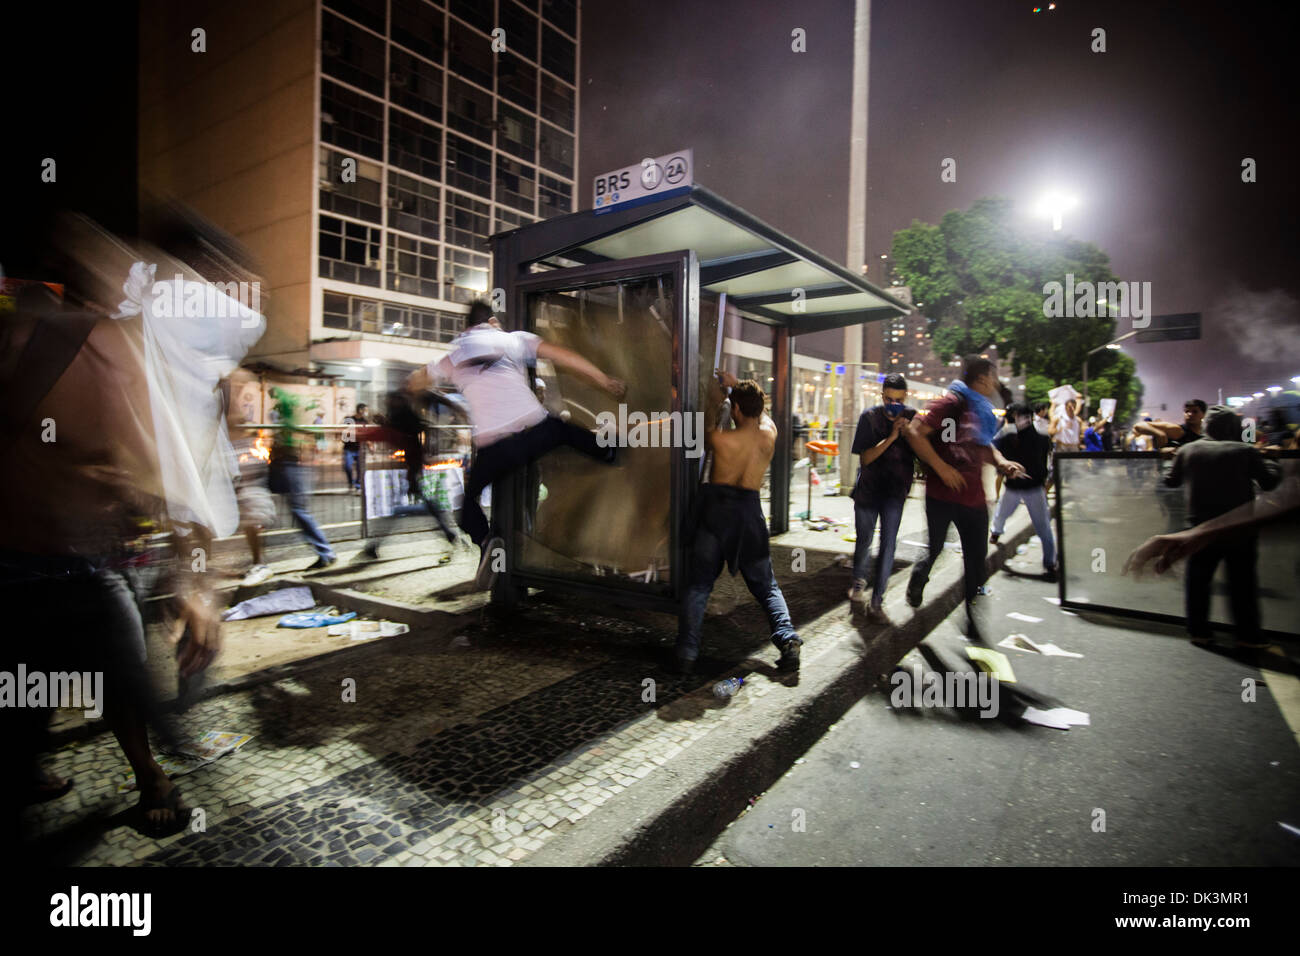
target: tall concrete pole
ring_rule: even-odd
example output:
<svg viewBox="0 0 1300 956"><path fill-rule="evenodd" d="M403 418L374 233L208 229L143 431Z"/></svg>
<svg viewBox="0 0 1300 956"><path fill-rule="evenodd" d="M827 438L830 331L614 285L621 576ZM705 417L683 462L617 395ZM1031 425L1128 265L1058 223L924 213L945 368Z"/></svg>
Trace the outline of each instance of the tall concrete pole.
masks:
<svg viewBox="0 0 1300 956"><path fill-rule="evenodd" d="M867 170L868 96L871 0L856 0L854 32L854 58L852 87L849 196L848 205L848 234L846 266L855 273L859 272L865 260L865 237ZM859 323L844 328L844 348L845 374L842 378L842 406L845 425L840 436L839 466L842 495L850 495L856 472L854 457L850 454L858 413L859 378L863 353L863 329Z"/></svg>

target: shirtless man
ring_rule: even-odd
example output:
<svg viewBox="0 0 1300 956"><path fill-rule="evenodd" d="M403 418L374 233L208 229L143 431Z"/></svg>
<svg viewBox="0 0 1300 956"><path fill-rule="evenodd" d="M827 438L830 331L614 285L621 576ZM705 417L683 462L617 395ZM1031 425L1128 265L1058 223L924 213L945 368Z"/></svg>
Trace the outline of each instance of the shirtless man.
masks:
<svg viewBox="0 0 1300 956"><path fill-rule="evenodd" d="M702 623L712 587L725 562L733 576L738 569L756 600L765 608L770 624L772 641L781 652L778 666L790 670L798 669L801 641L794 630L784 597L775 579L770 558L768 534L759 499L759 489L773 454L778 434L774 422L764 413L764 393L753 380L739 381L732 375L719 370L709 395L705 434L706 447L713 455L711 481L701 488L676 654L677 670L690 675L699 654ZM732 430L718 430L714 427L723 398L717 380L730 389Z"/></svg>

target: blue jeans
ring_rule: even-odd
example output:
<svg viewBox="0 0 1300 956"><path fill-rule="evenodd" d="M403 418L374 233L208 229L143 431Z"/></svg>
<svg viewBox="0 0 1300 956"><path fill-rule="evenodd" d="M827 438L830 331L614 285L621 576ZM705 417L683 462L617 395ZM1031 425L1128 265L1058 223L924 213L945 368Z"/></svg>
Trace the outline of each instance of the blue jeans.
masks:
<svg viewBox="0 0 1300 956"><path fill-rule="evenodd" d="M676 651L679 658L694 661L699 657L702 624L712 587L725 562L722 546L716 537L704 528L697 528L692 549L692 583L686 590ZM739 566L739 570L750 592L766 612L769 622L772 643L781 650L789 640L799 640L792 623L784 597L775 579L770 557L765 557Z"/></svg>
<svg viewBox="0 0 1300 956"><path fill-rule="evenodd" d="M358 467L359 451L350 449L344 449L343 454L343 466L350 488L360 488L360 476Z"/></svg>
<svg viewBox="0 0 1300 956"><path fill-rule="evenodd" d="M1024 504L1029 512L1033 525L1042 545L1044 567L1049 570L1056 566L1056 549L1046 492L1042 486L1026 489L1012 489L1005 486L996 509L992 526L992 533L1000 535L1003 531L1007 519L1013 514L1020 503Z"/></svg>
<svg viewBox="0 0 1300 956"><path fill-rule="evenodd" d="M333 559L335 555L327 539L312 517L308 507L310 491L310 473L305 467L295 462L285 462L283 466L285 478L289 487L288 493L290 510L294 520L320 558Z"/></svg>
<svg viewBox="0 0 1300 956"><path fill-rule="evenodd" d="M888 581L893 569L898 531L906 498L884 498L866 505L855 503L856 538L854 554L853 579L866 581L868 572L871 540L878 517L880 525L880 539L877 569L873 584L872 605L877 607L881 606Z"/></svg>

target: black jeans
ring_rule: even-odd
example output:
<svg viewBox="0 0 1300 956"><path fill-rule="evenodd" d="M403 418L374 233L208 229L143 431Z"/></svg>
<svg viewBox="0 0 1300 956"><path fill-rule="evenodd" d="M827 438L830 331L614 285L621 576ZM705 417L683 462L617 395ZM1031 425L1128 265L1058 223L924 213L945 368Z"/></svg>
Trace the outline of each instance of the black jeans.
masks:
<svg viewBox="0 0 1300 956"><path fill-rule="evenodd" d="M1225 561L1231 611L1238 641L1257 644L1260 639L1260 618L1257 589L1257 537L1253 534L1209 546L1188 558L1185 576L1185 604L1188 633L1195 638L1210 638L1209 612L1213 580L1219 561Z"/></svg>
<svg viewBox="0 0 1300 956"><path fill-rule="evenodd" d="M914 565L909 584L909 591L922 590L927 582L934 562L943 549L949 525L956 525L963 553L965 601L971 602L986 579L986 560L988 528L988 510L985 506L973 507L926 497L926 512L928 531L928 550L925 556Z"/></svg>
<svg viewBox="0 0 1300 956"><path fill-rule="evenodd" d="M566 445L594 459L605 462L612 462L615 448L599 446L594 432L549 415L543 422L476 450L465 488L460 525L476 544L482 545L490 533L489 524L479 504L479 498L484 488L518 468L533 462L554 448Z"/></svg>

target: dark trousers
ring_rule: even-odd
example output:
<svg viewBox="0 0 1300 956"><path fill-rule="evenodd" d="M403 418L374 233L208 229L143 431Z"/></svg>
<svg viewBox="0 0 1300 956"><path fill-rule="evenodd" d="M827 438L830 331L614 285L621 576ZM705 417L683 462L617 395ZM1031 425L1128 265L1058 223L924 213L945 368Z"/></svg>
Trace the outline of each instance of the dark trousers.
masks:
<svg viewBox="0 0 1300 956"><path fill-rule="evenodd" d="M1238 640L1249 643L1258 643L1260 639L1260 619L1257 580L1257 538L1252 534L1209 546L1188 558L1185 576L1185 604L1188 632L1194 638L1210 638L1209 612L1214 574L1220 561L1225 562L1231 610Z"/></svg>
<svg viewBox="0 0 1300 956"><path fill-rule="evenodd" d="M986 559L988 528L988 512L986 506L973 507L926 497L926 512L928 531L928 549L926 555L914 565L908 588L914 592L923 589L928 580L934 562L942 551L950 523L956 525L963 553L965 601L971 602L986 579Z"/></svg>
<svg viewBox="0 0 1300 956"><path fill-rule="evenodd" d="M723 548L717 537L701 526L695 532L691 556L691 580L685 595L676 652L679 657L693 661L698 658L703 620L712 588L725 563ZM791 640L798 640L783 594L775 579L770 557L765 556L739 565L738 569L750 592L767 614L772 642L780 650Z"/></svg>
<svg viewBox="0 0 1300 956"><path fill-rule="evenodd" d="M594 459L606 462L612 462L615 448L599 446L595 432L550 416L543 422L476 450L466 485L460 525L476 544L482 545L489 535L490 527L479 503L482 490L509 473L536 460L554 448L566 445Z"/></svg>

